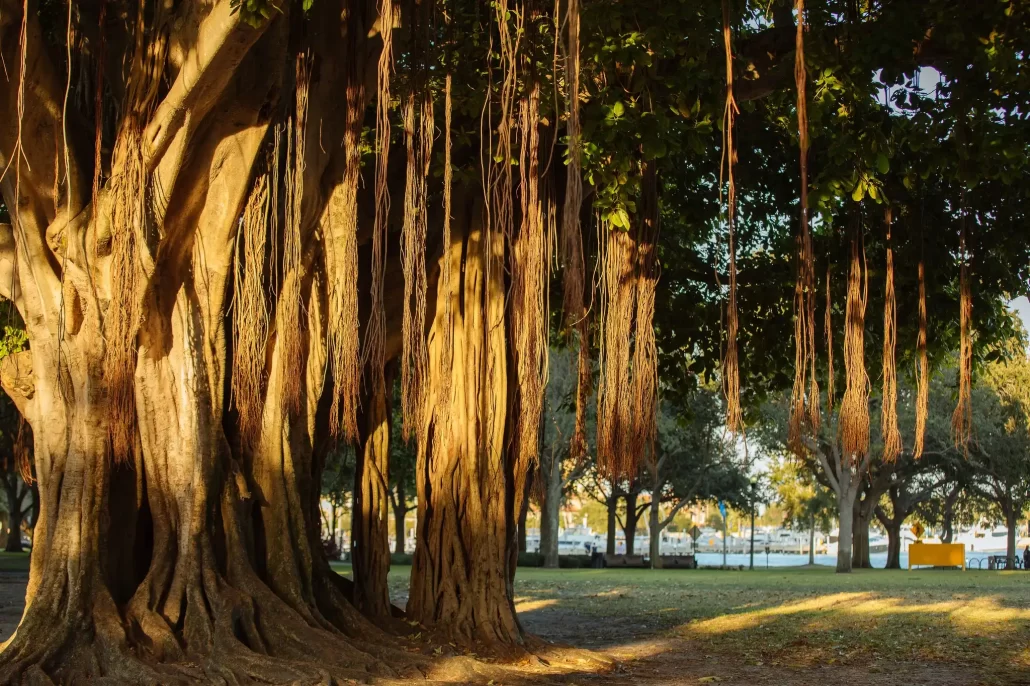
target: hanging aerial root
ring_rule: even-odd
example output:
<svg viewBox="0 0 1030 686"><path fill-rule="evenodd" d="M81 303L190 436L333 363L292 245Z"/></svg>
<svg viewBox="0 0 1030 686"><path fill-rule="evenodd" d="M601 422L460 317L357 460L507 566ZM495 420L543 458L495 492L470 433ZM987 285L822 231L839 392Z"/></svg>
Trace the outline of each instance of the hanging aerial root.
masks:
<svg viewBox="0 0 1030 686"><path fill-rule="evenodd" d="M126 460L135 444L135 400L133 381L136 364L136 336L142 317L144 288L150 263L146 240L149 217L149 179L143 155L145 149L143 132L155 105L163 69L167 40L163 29L155 30L148 44L144 19L144 4L141 0L137 14L136 38L121 126L115 142L110 185L112 197L111 238L111 283L115 284L104 322L106 344L104 378L109 393L112 452L117 460Z"/></svg>
<svg viewBox="0 0 1030 686"><path fill-rule="evenodd" d="M427 181L431 159L434 130L432 94L427 85L423 84L417 109L415 92L409 93L404 106L404 122L407 159L404 216L401 245L401 253L404 278L404 294L402 328L402 433L404 440L409 440L414 432L421 433L425 423L428 371L429 366L426 333L427 280L425 255L427 228ZM419 434L419 449L425 449L424 442Z"/></svg>
<svg viewBox="0 0 1030 686"><path fill-rule="evenodd" d="M590 393L591 372L589 330L584 302L585 278L585 263L580 215L583 201L582 172L582 135L580 117L580 0L569 0L567 11L568 38L565 77L569 85L566 100L567 114L568 158L565 195L562 217L561 244L563 271L563 312L565 325L570 332L575 330L578 341L578 367L576 401L576 420L569 451L574 460L582 459L586 453L586 403Z"/></svg>
<svg viewBox="0 0 1030 686"><path fill-rule="evenodd" d="M382 42L382 47L377 68L376 127L376 160L374 184L375 212L372 235L371 294L370 312L362 358L368 372L373 394L385 387L385 347L386 323L384 293L386 246L390 205L390 198L388 186L388 164L391 128L389 113L393 56L393 0L378 0L378 25Z"/></svg>
<svg viewBox="0 0 1030 686"><path fill-rule="evenodd" d="M600 324L600 372L597 397L597 453L598 469L605 478L620 479L634 476L639 457L638 446L632 446L633 421L631 404L625 401L625 389L631 388L630 363L630 347L635 309L636 269L636 253L633 235L627 232L604 224L601 229L604 245L602 257L601 286L602 301Z"/></svg>
<svg viewBox="0 0 1030 686"><path fill-rule="evenodd" d="M299 54L296 59L295 113L292 130L287 137L287 164L285 190L282 285L277 306L276 332L281 343L285 364L282 400L284 410L291 413L299 411L300 402L302 347L301 315L302 259L301 232L304 185L307 113L311 64L308 55Z"/></svg>
<svg viewBox="0 0 1030 686"><path fill-rule="evenodd" d="M657 260L657 247L659 232L659 217L656 162L645 162L642 177L642 193L639 209L638 233L636 253L636 307L632 372L633 376L633 398L632 415L634 424L633 437L630 447L632 454L642 456L649 455L648 459L657 459L654 452L657 433L656 425L658 398L657 348L654 327L655 294L659 271ZM739 420L739 404L737 408Z"/></svg>
<svg viewBox="0 0 1030 686"><path fill-rule="evenodd" d="M92 220L95 226L97 217L98 205L98 198L101 186L104 97L104 77L106 42L104 27L106 22L107 0L101 0L98 18L99 36L95 58L96 64L95 74L94 111L94 164L91 193L91 204Z"/></svg>
<svg viewBox="0 0 1030 686"><path fill-rule="evenodd" d="M244 445L252 445L260 433L262 406L262 388L268 327L268 313L265 298L265 260L269 210L269 180L267 172L258 175L244 209L237 242L235 260L233 318L234 346L232 373L232 392L239 417L240 436Z"/></svg>
<svg viewBox="0 0 1030 686"><path fill-rule="evenodd" d="M869 382L864 361L864 320L867 302L868 277L864 256L864 247L860 250L859 237L855 236L851 242L844 345L844 358L846 386L840 409L838 428L841 450L847 459L857 462L868 453L870 422L868 403L869 397Z"/></svg>
<svg viewBox="0 0 1030 686"><path fill-rule="evenodd" d="M441 367L433 410L435 422L433 453L437 454L446 449L449 433L451 406L451 381L453 357L453 315L451 245L452 184L453 180L452 161L452 76L449 71L445 77L444 102L444 128L443 215L441 266L437 298L443 298L443 309L444 325L440 333Z"/></svg>
<svg viewBox="0 0 1030 686"><path fill-rule="evenodd" d="M738 330L737 303L737 279L735 253L735 225L736 191L734 173L736 154L734 143L734 131L735 117L738 112L733 89L733 68L729 0L722 0L723 36L726 65L726 97L723 122L723 147L720 171L720 196L722 192L722 178L725 172L727 185L726 218L728 234L729 290L726 308L726 343L722 368L723 393L726 405L726 428L733 433L743 428L740 403L740 380L737 344Z"/></svg>
<svg viewBox="0 0 1030 686"><path fill-rule="evenodd" d="M966 221L963 197L962 219L959 250L960 256L960 345L958 371L958 401L952 417L952 434L955 447L961 449L967 456L972 432L971 388L972 370L972 354L971 331L972 303L968 271L969 257L966 240Z"/></svg>
<svg viewBox="0 0 1030 686"><path fill-rule="evenodd" d="M918 267L918 276L919 288L917 350L917 381L915 431L913 453L916 460L923 454L929 401L929 372L927 348L927 321L925 275L924 261L920 260Z"/></svg>
<svg viewBox="0 0 1030 686"><path fill-rule="evenodd" d="M891 209L886 210L887 236L887 245L884 302L884 324L882 370L881 434L883 441L883 453L882 458L885 463L893 462L902 451L901 433L898 426L897 403L897 376L895 356L897 323L896 318L896 299L894 283L894 270L893 251L891 247Z"/></svg>
<svg viewBox="0 0 1030 686"><path fill-rule="evenodd" d="M825 305L824 326L826 341L827 365L827 408L832 413L835 403L835 381L833 335L832 301L831 292L831 265L828 259L826 272L825 291L826 301Z"/></svg>
<svg viewBox="0 0 1030 686"><path fill-rule="evenodd" d="M815 363L815 294L814 265L808 203L808 161L809 139L806 90L807 74L804 53L804 0L795 0L797 19L795 62L795 83L797 94L798 129L800 142L801 226L798 243L798 260L794 302L795 322L795 377L792 395L788 442L796 452L801 450L801 434L806 431L817 432L821 422L819 406L820 402Z"/></svg>
<svg viewBox="0 0 1030 686"><path fill-rule="evenodd" d="M521 223L513 246L512 279L512 336L517 378L518 414L515 418L517 447L515 475L523 480L538 457L539 430L547 359L547 321L545 305L545 281L548 258L543 203L541 196L539 153L540 144L539 125L540 84L534 81L528 94L521 99L519 123L521 131L520 172ZM516 484L516 499L521 498L523 490Z"/></svg>
<svg viewBox="0 0 1030 686"><path fill-rule="evenodd" d="M361 378L358 293L355 287L359 275L357 231L358 227L357 193L361 177L361 136L365 105L365 91L362 79L353 73L347 87L346 116L343 140L345 160L342 178L329 197L323 220L323 237L328 275L329 316L327 322L328 355L333 377L333 390L330 414L330 431L333 436L351 442L357 439L357 412Z"/></svg>

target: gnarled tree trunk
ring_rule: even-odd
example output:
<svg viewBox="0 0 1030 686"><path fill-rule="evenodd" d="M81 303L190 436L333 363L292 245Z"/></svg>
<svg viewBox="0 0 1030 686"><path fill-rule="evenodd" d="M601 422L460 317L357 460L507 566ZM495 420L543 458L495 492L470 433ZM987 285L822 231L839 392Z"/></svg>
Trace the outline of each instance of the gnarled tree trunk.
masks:
<svg viewBox="0 0 1030 686"><path fill-rule="evenodd" d="M451 261L451 291L438 293L429 339L430 363L429 444L417 467L418 495L418 532L407 612L410 618L449 634L456 641L481 643L500 649L517 648L524 641L511 598L509 549L515 534L515 485L505 455L505 418L508 399L504 294L504 239L487 225L482 197L455 195L451 245L445 246L441 259ZM444 329L450 329L451 355L443 351ZM449 398L440 396L449 388Z"/></svg>

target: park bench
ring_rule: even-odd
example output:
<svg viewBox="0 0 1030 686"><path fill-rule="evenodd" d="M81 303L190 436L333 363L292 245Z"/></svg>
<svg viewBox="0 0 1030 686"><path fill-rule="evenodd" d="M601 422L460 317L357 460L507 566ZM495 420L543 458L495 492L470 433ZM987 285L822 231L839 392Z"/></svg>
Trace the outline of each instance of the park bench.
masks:
<svg viewBox="0 0 1030 686"><path fill-rule="evenodd" d="M988 559L988 569L997 570L1003 570L1007 568L1007 555L991 555ZM1014 562L1014 568L1019 568L1018 556Z"/></svg>
<svg viewBox="0 0 1030 686"><path fill-rule="evenodd" d="M639 568L646 567L643 555L605 555L605 567Z"/></svg>
<svg viewBox="0 0 1030 686"><path fill-rule="evenodd" d="M688 555L664 555L660 557L661 563L661 567L664 569L674 568L695 569L697 565L694 555L686 554Z"/></svg>

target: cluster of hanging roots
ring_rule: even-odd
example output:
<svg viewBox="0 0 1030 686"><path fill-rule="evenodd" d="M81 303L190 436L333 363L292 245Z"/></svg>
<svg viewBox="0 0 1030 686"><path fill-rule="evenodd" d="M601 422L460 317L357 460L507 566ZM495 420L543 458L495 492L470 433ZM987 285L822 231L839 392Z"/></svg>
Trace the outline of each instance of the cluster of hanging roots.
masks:
<svg viewBox="0 0 1030 686"><path fill-rule="evenodd" d="M885 287L882 371L883 376L882 383L881 430L883 444L883 461L888 463L894 461L901 452L902 448L901 436L898 424L897 405L897 376L895 355L896 341L896 300L894 282L894 270L893 251L890 244L892 215L889 207L886 212L887 240Z"/></svg>
<svg viewBox="0 0 1030 686"><path fill-rule="evenodd" d="M820 426L819 391L816 375L815 354L815 299L814 260L808 206L808 159L809 142L806 87L807 77L804 53L804 0L795 0L797 19L795 63L795 84L797 92L797 112L800 147L801 207L801 227L797 242L798 263L794 297L795 347L795 374L790 409L788 445L796 452L803 452L802 435L807 432L816 432Z"/></svg>
<svg viewBox="0 0 1030 686"><path fill-rule="evenodd" d="M960 347L958 365L958 402L952 418L952 432L955 446L967 453L972 432L971 387L972 377L972 349L970 328L972 315L972 302L968 271L969 256L967 251L965 207L963 203L961 222L959 251L960 261Z"/></svg>
<svg viewBox="0 0 1030 686"><path fill-rule="evenodd" d="M136 37L125 98L124 112L114 147L110 185L112 213L110 235L112 282L120 285L113 292L105 323L105 382L110 394L112 451L117 459L127 459L134 445L135 427L135 397L132 389L136 358L134 340L143 312L143 290L148 268L144 263L149 219L149 169L145 158L144 129L156 105L167 48L167 38L160 16L154 16L154 26L147 30L142 0L140 0L135 33Z"/></svg>
<svg viewBox="0 0 1030 686"><path fill-rule="evenodd" d="M729 290L726 308L726 343L722 369L723 390L726 406L726 429L734 433L742 429L742 415L740 403L740 377L737 345L738 329L737 304L737 281L735 231L736 190L734 174L736 155L734 144L734 124L738 110L733 91L733 65L729 0L723 0L722 7L724 48L726 61L726 100L724 109L722 162L720 172L720 195L722 190L722 177L725 169L727 187L726 216L729 263Z"/></svg>
<svg viewBox="0 0 1030 686"><path fill-rule="evenodd" d="M579 0L569 0L567 12L567 43L566 78L569 84L566 127L569 149L565 195L562 219L563 307L567 329L578 338L578 352L575 426L570 447L571 457L581 460L587 452L586 429L586 409L591 381L590 336L584 299L585 283L585 264L580 212L583 199L582 174L582 133L580 119L580 15Z"/></svg>
<svg viewBox="0 0 1030 686"><path fill-rule="evenodd" d="M869 447L869 381L865 366L864 353L864 328L866 307L868 299L868 275L863 242L860 236L854 235L851 240L849 273L847 293L844 345L845 389L839 413L838 430L841 453L848 459L855 460L867 455Z"/></svg>

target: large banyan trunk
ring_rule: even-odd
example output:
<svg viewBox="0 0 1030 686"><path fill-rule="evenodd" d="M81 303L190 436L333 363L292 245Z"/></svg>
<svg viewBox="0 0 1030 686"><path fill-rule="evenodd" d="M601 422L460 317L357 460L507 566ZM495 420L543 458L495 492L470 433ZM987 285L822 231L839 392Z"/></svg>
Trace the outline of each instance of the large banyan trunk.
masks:
<svg viewBox="0 0 1030 686"><path fill-rule="evenodd" d="M324 683L392 671L375 641L382 635L350 605L343 581L330 570L319 545L320 439L315 427L326 373L327 287L312 265L321 259L320 244L310 239L320 211L319 175L332 165L316 136L301 145L302 120L294 119L292 170L295 202L282 225L303 239L294 261L272 262L280 292L300 314L286 329L279 309L265 351L256 435L245 441L233 431L226 406L232 355L227 328L236 234L272 119L288 94L292 60L286 57L287 17L252 28L225 2L204 6L188 17L205 49L189 54L145 135L146 194L153 226L130 226L148 240L125 243L118 237L117 200L126 193L101 189L91 207L75 148L55 158L62 126L44 98L63 89L46 57L36 16L29 17L21 36L33 89L0 88L5 123L0 129L0 150L12 150L22 99L27 129L40 134L25 150L26 168L2 186L7 206L20 208L0 238L3 265L18 263L17 279L3 282L27 324L32 351L18 357L19 369L3 381L33 428L41 504L23 622L0 656L0 683L101 682L114 684L224 682ZM134 438L112 462L110 433L112 408L106 355L112 343L130 347L131 414L118 424L131 427ZM312 91L312 117L330 111L335 80L331 50L340 37L328 29L312 38L322 80ZM104 327L105 310L127 305L140 319L128 319L136 334L119 344ZM3 49L6 62L19 65L18 14L3 5ZM142 276L138 293L111 278L112 250ZM404 652L388 657L393 668L415 664ZM341 9L327 2L315 32ZM332 117L319 129L326 139L340 133ZM67 180L58 203L51 190L55 177Z"/></svg>
<svg viewBox="0 0 1030 686"><path fill-rule="evenodd" d="M522 632L515 616L509 581L509 545L515 529L514 500L515 485L505 451L505 419L508 400L505 315L504 238L489 229L481 197L460 199L456 193L450 245L444 246L442 260L450 260L450 292L439 292L429 337L430 371L428 451L418 464L418 531L407 611L410 618L449 634L454 640L512 647L522 644ZM446 355L440 342L450 339L451 355ZM449 387L449 399L435 396Z"/></svg>

